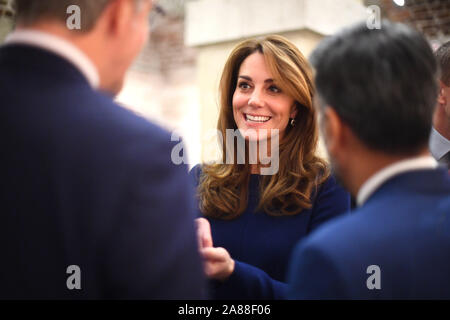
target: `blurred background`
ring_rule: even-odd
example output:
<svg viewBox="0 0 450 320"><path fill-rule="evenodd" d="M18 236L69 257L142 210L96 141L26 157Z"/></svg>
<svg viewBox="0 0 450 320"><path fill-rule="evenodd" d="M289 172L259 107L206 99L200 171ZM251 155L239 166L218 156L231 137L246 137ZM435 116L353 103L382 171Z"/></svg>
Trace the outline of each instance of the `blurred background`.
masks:
<svg viewBox="0 0 450 320"><path fill-rule="evenodd" d="M122 105L170 130L178 132L186 143L190 167L200 162L216 159L218 155L216 139L213 133L216 127L218 112L218 85L223 66L232 48L243 39L270 34L279 34L285 36L298 46L305 56L309 55L322 38L335 32L344 26L363 20L374 25L379 18L405 23L414 27L425 35L433 48L437 48L440 44L450 40L450 0L247 0L159 0L158 4L165 10L165 15L159 15L152 23L151 36L146 46L128 73L125 87L116 100ZM0 43L4 41L7 34L13 30L15 11L14 0L0 0Z"/></svg>

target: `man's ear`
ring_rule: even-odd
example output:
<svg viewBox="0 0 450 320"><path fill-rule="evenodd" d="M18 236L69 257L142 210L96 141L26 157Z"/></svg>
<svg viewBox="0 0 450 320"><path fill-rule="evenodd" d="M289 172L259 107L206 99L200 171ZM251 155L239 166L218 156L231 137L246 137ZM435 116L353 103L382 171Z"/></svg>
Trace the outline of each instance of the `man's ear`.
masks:
<svg viewBox="0 0 450 320"><path fill-rule="evenodd" d="M135 10L134 1L126 0L111 0L107 6L104 12L105 17L103 17L107 19L107 30L109 34L113 36L117 36L121 37L125 35L129 32L129 26L133 19Z"/></svg>
<svg viewBox="0 0 450 320"><path fill-rule="evenodd" d="M345 141L344 132L344 126L342 120L336 112L332 107L326 106L323 115L323 133L325 141L326 146L330 154L335 154L336 151L342 149L342 145Z"/></svg>
<svg viewBox="0 0 450 320"><path fill-rule="evenodd" d="M447 96L445 94L445 89L447 86L441 81L439 81L439 92L438 96L437 101L439 105L446 105L447 103Z"/></svg>

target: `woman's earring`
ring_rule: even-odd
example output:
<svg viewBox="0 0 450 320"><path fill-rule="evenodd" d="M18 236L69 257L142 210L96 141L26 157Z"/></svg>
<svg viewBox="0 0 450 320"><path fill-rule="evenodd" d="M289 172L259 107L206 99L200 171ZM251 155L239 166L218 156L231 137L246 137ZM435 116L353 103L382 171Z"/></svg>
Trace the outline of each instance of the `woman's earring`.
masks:
<svg viewBox="0 0 450 320"><path fill-rule="evenodd" d="M292 127L294 127L296 122L294 118L291 118L291 119L290 123Z"/></svg>

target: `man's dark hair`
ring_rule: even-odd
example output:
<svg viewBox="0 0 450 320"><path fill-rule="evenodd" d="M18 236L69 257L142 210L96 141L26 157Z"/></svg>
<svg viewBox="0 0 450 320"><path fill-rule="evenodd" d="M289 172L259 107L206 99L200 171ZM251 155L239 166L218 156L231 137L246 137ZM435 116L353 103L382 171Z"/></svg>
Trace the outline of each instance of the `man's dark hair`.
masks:
<svg viewBox="0 0 450 320"><path fill-rule="evenodd" d="M47 19L54 19L65 23L69 15L67 12L67 8L72 5L76 5L80 7L81 13L81 31L90 31L107 5L112 0L16 0L17 8L17 23L24 25L30 25L40 20Z"/></svg>
<svg viewBox="0 0 450 320"><path fill-rule="evenodd" d="M316 70L316 87L323 104L331 106L358 138L369 148L397 155L414 154L427 145L431 128L432 118L438 92L437 77L438 71L437 64L429 44L419 33L405 25L383 21L380 29L368 29L365 23L361 23L324 40L312 54L311 61Z"/></svg>
<svg viewBox="0 0 450 320"><path fill-rule="evenodd" d="M440 46L435 53L436 58L441 71L441 80L445 85L450 86L450 41L448 41Z"/></svg>

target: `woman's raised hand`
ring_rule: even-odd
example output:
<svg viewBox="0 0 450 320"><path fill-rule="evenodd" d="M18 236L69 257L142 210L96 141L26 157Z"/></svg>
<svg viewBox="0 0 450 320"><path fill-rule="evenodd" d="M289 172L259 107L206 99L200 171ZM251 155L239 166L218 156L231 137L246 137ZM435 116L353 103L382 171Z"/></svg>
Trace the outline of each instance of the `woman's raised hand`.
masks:
<svg viewBox="0 0 450 320"><path fill-rule="evenodd" d="M208 278L217 280L224 281L233 273L235 265L234 261L231 257L226 249L219 247L217 248L213 247L213 243L209 221L203 218L196 219L197 231L200 253L203 259L204 265L204 272Z"/></svg>

